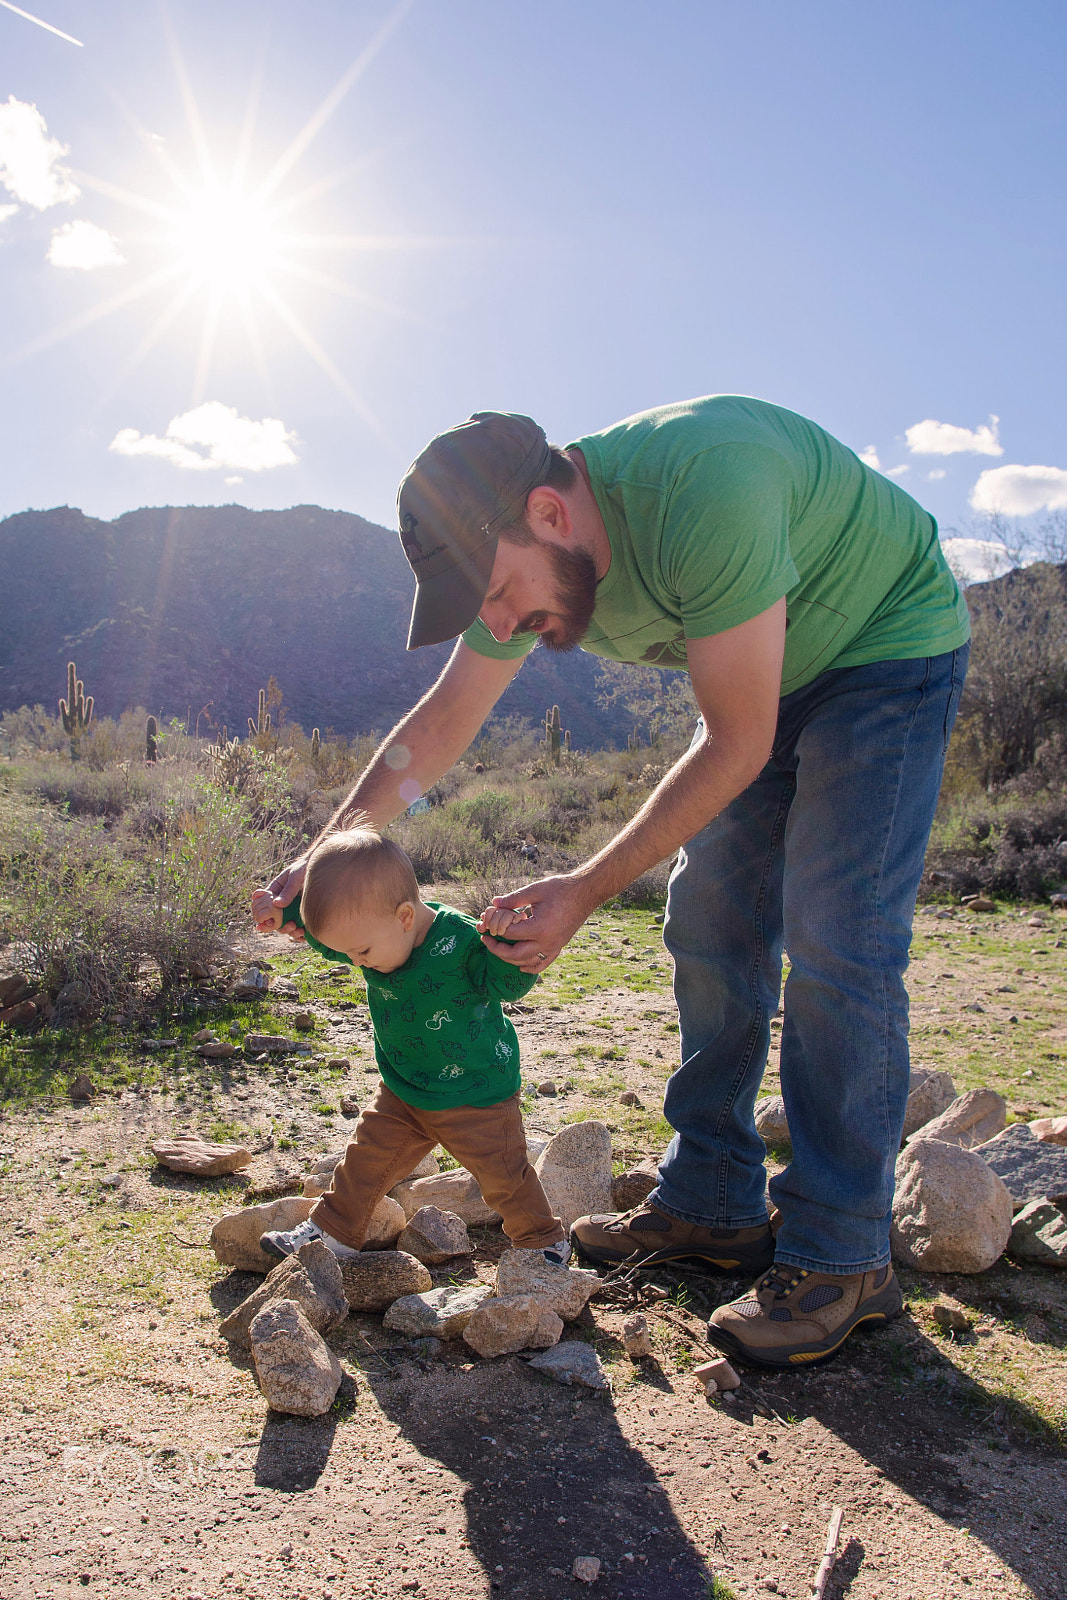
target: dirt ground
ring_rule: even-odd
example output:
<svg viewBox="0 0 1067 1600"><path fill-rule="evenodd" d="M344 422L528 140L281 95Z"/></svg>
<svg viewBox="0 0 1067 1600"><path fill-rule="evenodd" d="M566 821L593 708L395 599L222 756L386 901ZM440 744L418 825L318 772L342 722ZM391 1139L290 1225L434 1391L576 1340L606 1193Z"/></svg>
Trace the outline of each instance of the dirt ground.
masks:
<svg viewBox="0 0 1067 1600"><path fill-rule="evenodd" d="M83 1110L57 1095L0 1119L0 1467L5 1513L0 1529L0 1598L152 1595L174 1600L418 1595L424 1600L549 1600L583 1591L570 1572L578 1555L601 1560L594 1592L612 1600L808 1595L833 1505L845 1510L840 1553L827 1596L935 1600L967 1594L1062 1600L1067 1591L1066 1274L1000 1265L975 1279L902 1275L909 1309L889 1330L852 1340L832 1365L782 1376L749 1372L733 1402L707 1402L690 1369L709 1353L701 1329L710 1309L742 1286L696 1273L652 1272L632 1292L608 1285L564 1336L593 1341L612 1384L608 1394L562 1388L515 1357L478 1362L461 1342L427 1362L370 1318L352 1316L332 1340L347 1374L335 1407L319 1421L268 1413L247 1360L233 1360L216 1324L259 1280L220 1268L203 1244L212 1220L241 1202L243 1177L200 1182L157 1170L147 1149L153 1137L186 1127L239 1131L253 1143L255 1181L305 1168L311 1156L342 1145L350 1121L336 1113L339 1088L364 1096L373 1074L363 1009L318 988L289 1005L311 1004L326 1053L350 1060L342 1084L305 1065L217 1068L201 1093L179 1074L101 1094ZM601 917L516 1016L530 1081L553 1075L559 1094L527 1099L527 1123L548 1134L567 1117L598 1115L610 1124L622 1160L663 1151L657 1102L676 1050L666 962L648 918ZM1018 918L939 920L923 914L912 976L916 1060L953 1067L960 1090L982 1080L1003 1088L1017 1115L1062 1109L1063 962L1057 924L1041 930ZM634 1364L621 1350L620 1322L637 1305L654 1325L655 1358ZM453 1276L491 1278L501 1234L479 1229L477 1256ZM972 1330L957 1339L939 1332L931 1313L938 1297L967 1311ZM281 944L268 950L277 971L307 972ZM644 1107L619 1106L620 1087L636 1088Z"/></svg>

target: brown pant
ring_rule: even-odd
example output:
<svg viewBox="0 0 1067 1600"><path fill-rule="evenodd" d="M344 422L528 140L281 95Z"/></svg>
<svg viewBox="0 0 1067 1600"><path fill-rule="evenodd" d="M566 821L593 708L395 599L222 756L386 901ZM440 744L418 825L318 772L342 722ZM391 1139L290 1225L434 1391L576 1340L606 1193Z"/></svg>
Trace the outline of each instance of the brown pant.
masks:
<svg viewBox="0 0 1067 1600"><path fill-rule="evenodd" d="M541 1249L562 1239L565 1231L559 1218L553 1216L541 1184L529 1162L517 1095L487 1108L463 1106L432 1110L409 1107L382 1082L372 1103L362 1111L342 1162L334 1170L332 1186L311 1211L311 1218L322 1230L352 1248L362 1248L373 1211L386 1191L408 1176L416 1164L439 1143L474 1175L486 1203L501 1214L504 1230L514 1247Z"/></svg>

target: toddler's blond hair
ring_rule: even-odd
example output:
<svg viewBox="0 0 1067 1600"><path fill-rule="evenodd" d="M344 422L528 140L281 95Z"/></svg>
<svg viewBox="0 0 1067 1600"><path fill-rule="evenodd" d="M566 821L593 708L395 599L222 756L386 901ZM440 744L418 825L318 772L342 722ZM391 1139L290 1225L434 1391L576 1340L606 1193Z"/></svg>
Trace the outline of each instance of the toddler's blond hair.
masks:
<svg viewBox="0 0 1067 1600"><path fill-rule="evenodd" d="M419 888L410 859L399 846L370 827L360 826L330 835L314 849L308 863L301 899L301 917L310 934L318 938L333 914L343 907L380 915L390 915L405 901L420 903Z"/></svg>

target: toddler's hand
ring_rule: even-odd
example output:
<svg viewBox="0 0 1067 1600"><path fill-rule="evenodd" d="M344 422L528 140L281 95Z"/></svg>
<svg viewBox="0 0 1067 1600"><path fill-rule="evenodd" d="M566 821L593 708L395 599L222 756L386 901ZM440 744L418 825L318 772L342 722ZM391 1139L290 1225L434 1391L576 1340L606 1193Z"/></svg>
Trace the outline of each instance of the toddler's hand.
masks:
<svg viewBox="0 0 1067 1600"><path fill-rule="evenodd" d="M494 938L506 937L507 931L517 923L526 922L529 913L523 908L504 908L490 905L481 914L478 924L478 931Z"/></svg>
<svg viewBox="0 0 1067 1600"><path fill-rule="evenodd" d="M251 905L252 917L258 932L264 934L278 931L282 928L283 908L275 904L274 897L269 888L260 888L253 892Z"/></svg>

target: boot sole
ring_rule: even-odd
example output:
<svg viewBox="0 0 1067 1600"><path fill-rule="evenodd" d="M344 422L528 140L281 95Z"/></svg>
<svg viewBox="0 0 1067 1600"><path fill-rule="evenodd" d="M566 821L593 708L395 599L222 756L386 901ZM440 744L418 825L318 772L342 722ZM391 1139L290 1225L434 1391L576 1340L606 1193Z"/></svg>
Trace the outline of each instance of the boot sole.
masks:
<svg viewBox="0 0 1067 1600"><path fill-rule="evenodd" d="M261 1236L259 1243L260 1249L266 1254L280 1260L284 1260L293 1252L284 1250L275 1244L274 1241L265 1236Z"/></svg>
<svg viewBox="0 0 1067 1600"><path fill-rule="evenodd" d="M746 1345L734 1335L713 1323L708 1323L707 1334L710 1342L730 1355L734 1355L750 1364L773 1369L788 1369L792 1367L818 1365L833 1359L844 1342L855 1332L861 1329L871 1331L896 1319L903 1312L903 1298L899 1293L890 1298L888 1303L882 1306L872 1304L849 1324L824 1341L795 1350L778 1352L757 1350Z"/></svg>
<svg viewBox="0 0 1067 1600"><path fill-rule="evenodd" d="M669 1262L690 1263L705 1270L740 1276L749 1275L757 1276L769 1269L773 1261L773 1245L769 1245L767 1255L755 1261L725 1254L712 1256L698 1252L664 1250L624 1255L590 1247L575 1239L573 1245L576 1252L584 1259L599 1265L649 1267Z"/></svg>

